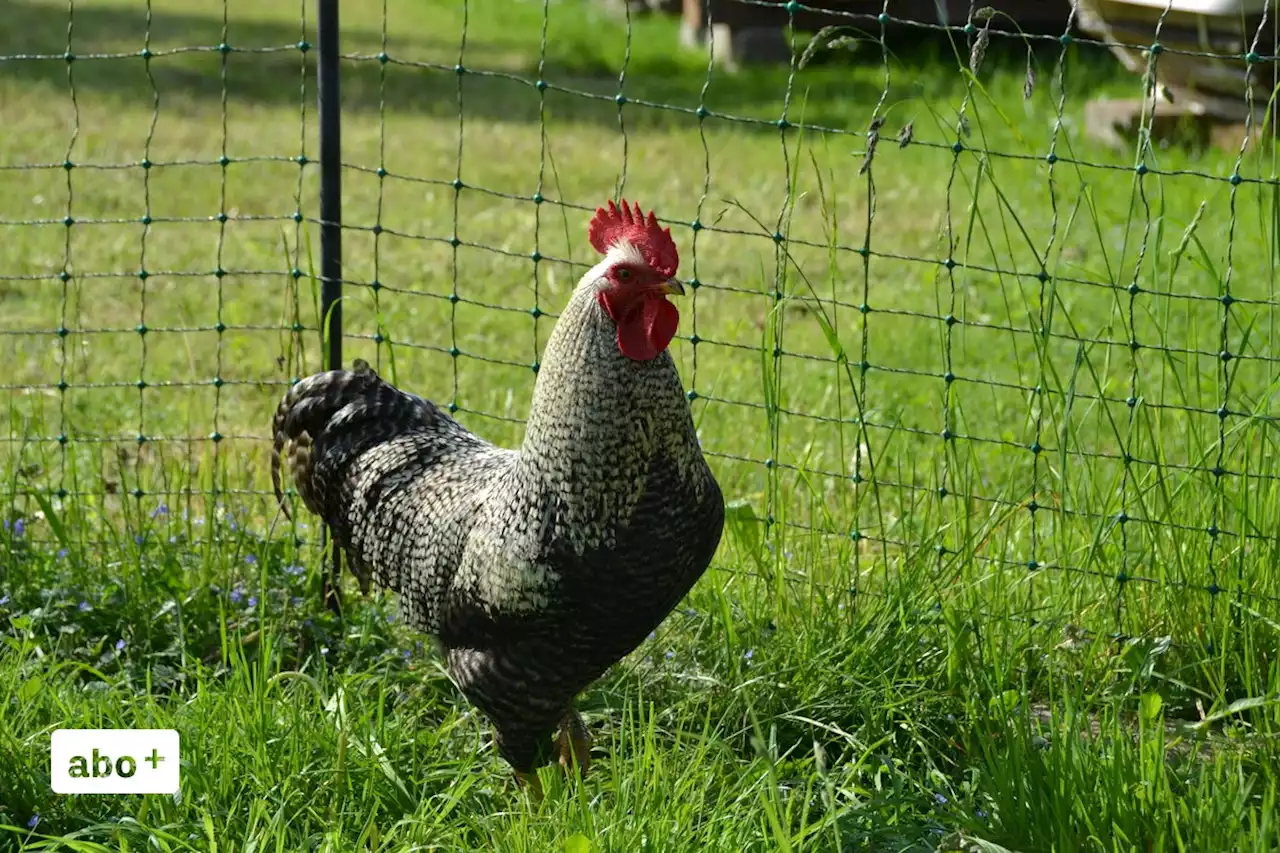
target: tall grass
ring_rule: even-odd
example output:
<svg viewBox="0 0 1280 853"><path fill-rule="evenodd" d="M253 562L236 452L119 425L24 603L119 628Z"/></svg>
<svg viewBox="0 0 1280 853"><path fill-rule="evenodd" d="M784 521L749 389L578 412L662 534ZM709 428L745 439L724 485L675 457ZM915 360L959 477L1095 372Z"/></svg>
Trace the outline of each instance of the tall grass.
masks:
<svg viewBox="0 0 1280 853"><path fill-rule="evenodd" d="M670 22L637 20L630 34L584 5L466 5L466 67L498 75L456 74L464 12L456 3L389 9L364 1L344 5L348 61L346 346L406 388L449 404L469 427L509 446L519 439L542 341L586 257L580 228L588 208L621 178L620 84L628 192L666 217L696 277L674 348L702 440L729 500L726 538L709 574L651 638L582 698L598 750L592 774L571 784L548 772L541 803L523 797L425 639L397 623L393 601L348 590L342 620L319 605L324 566L313 518L280 519L267 492L264 437L274 403L292 378L321 367L310 228L290 216L313 205L310 126L300 124L296 8L228 5L230 52L167 55L144 74L120 59L76 66L77 112L70 112L65 66L8 57L65 50L66 4L14 0L0 50L0 98L14 105L0 165L56 164L1 171L0 348L11 367L0 520L0 850L927 850L1042 851L1273 850L1280 766L1280 632L1273 346L1277 207L1271 146L1236 153L1150 147L1141 160L1095 147L1079 130L1086 95L1133 92L1139 83L1085 48L989 50L977 69L966 46L936 41L897 53L862 40L851 61L726 76L672 50ZM48 788L48 737L53 728L172 726L183 735L182 793L176 797L56 797ZM153 49L223 40L221 3L151 4ZM136 50L147 18L128 4L74 9L84 52ZM47 148L73 132L71 183ZM148 205L146 279L138 279L142 203ZM144 182L134 164L144 144L155 164ZM56 280L68 244L77 276ZM1041 82L1024 98L1028 62Z"/></svg>

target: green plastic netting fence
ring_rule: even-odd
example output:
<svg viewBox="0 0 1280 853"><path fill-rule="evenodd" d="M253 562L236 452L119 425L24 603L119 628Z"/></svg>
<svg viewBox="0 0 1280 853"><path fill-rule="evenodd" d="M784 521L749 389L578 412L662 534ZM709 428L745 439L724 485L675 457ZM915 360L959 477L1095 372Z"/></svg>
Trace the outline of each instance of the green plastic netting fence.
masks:
<svg viewBox="0 0 1280 853"><path fill-rule="evenodd" d="M365 0L343 4L345 358L366 358L404 387L446 404L470 427L501 444L519 441L545 336L592 253L584 237L589 213L609 196L635 198L672 226L690 286L675 351L704 443L732 505L721 569L774 585L858 598L910 583L983 619L1123 635L1164 633L1209 648L1244 614L1278 614L1275 357L1279 204L1270 115L1271 79L1256 73L1238 94L1249 116L1227 127L1228 146L1157 127L1160 63L1210 55L1160 44L1174 9L1157 10L1140 75L1125 71L1103 43L1064 18L1057 34L1002 32L977 4L952 24L845 10L818 36L789 28L790 65L726 70L713 52L678 49L672 19L606 12L586 2L394 4ZM0 341L9 424L2 443L7 547L19 522L30 547L57 549L63 536L92 544L165 514L223 518L282 537L266 482L269 415L289 381L320 369L313 8L310 3L10 1L0 42L0 89L6 126L0 145ZM1125 146L1110 148L1086 134L1088 100L1104 94L1144 103ZM1277 52L1266 5L1247 45L1218 58L1270 70ZM305 518L292 530L300 547L311 541Z"/></svg>

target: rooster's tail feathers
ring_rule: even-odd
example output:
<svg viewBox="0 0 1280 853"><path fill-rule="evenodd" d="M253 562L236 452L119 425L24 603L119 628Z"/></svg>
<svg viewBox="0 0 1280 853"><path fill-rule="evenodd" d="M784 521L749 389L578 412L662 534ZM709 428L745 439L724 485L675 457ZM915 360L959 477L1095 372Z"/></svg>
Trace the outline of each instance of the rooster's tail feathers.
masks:
<svg viewBox="0 0 1280 853"><path fill-rule="evenodd" d="M291 387L280 402L273 420L273 445L271 472L274 492L280 506L289 515L281 484L281 454L286 451L291 475L306 506L328 521L327 504L341 501L341 486L331 475L341 475L347 464L371 447L407 429L427 424L446 416L431 402L401 391L381 379L365 360L356 360L353 370L332 370L310 376ZM323 449L318 452L317 445L323 442Z"/></svg>

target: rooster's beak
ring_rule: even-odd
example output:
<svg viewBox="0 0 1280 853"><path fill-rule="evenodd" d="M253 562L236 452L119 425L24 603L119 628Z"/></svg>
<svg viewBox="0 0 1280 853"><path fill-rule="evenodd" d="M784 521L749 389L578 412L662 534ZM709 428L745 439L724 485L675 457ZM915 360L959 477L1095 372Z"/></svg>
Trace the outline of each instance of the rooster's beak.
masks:
<svg viewBox="0 0 1280 853"><path fill-rule="evenodd" d="M670 295L684 295L685 291L683 285L677 279L673 278L660 285L658 290L662 293Z"/></svg>

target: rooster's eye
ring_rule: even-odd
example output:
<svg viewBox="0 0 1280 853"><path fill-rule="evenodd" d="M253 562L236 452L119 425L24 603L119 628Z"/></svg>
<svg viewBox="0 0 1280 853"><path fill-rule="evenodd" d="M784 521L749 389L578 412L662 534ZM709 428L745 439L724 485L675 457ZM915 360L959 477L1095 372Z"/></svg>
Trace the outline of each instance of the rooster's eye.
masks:
<svg viewBox="0 0 1280 853"><path fill-rule="evenodd" d="M619 267L616 272L617 277L620 282L625 282L630 280L632 276L632 271L626 267Z"/></svg>

